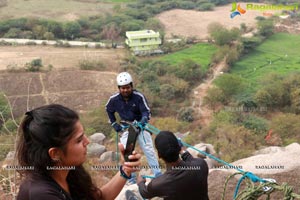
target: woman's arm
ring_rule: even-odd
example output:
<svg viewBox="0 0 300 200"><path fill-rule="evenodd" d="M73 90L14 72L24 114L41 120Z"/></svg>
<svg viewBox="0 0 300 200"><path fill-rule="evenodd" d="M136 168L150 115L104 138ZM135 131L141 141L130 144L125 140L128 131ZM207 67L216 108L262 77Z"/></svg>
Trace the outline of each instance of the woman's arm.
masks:
<svg viewBox="0 0 300 200"><path fill-rule="evenodd" d="M108 182L108 183L101 187L102 197L103 200L112 200L116 198L122 189L125 184L127 180L127 179L121 176L120 171ZM137 171L140 165L140 161L141 155L136 153L134 150L133 155L130 155L128 159L133 160L137 159L137 161L133 162L125 162L122 167L122 169L128 177L130 176L132 172ZM124 149L123 145L119 145L119 147L121 150L122 153L124 150Z"/></svg>

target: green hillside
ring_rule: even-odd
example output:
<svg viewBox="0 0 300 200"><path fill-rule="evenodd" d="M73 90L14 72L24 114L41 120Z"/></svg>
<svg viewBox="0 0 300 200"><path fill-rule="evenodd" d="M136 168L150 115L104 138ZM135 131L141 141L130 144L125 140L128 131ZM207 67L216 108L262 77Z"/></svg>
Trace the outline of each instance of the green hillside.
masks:
<svg viewBox="0 0 300 200"><path fill-rule="evenodd" d="M250 85L254 88L258 87L259 81L261 78L270 73L273 72L284 74L294 71L300 71L300 35L294 35L283 33L279 33L272 36L265 41L252 52L241 58L240 61L235 63L232 67L230 72L233 74L239 75L248 81Z"/></svg>
<svg viewBox="0 0 300 200"><path fill-rule="evenodd" d="M205 43L201 43L197 44L192 46L192 47L179 51L178 52L166 55L161 58L162 60L167 62L171 64L172 65L176 65L181 63L185 60L189 59L192 60L198 64L200 64L204 70L207 70L211 61L212 55L216 52L217 48L214 45Z"/></svg>

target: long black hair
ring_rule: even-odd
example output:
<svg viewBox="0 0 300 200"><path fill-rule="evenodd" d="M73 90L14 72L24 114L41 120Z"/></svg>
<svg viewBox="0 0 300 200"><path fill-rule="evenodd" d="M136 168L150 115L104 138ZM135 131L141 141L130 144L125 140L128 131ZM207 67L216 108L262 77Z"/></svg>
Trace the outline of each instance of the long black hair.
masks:
<svg viewBox="0 0 300 200"><path fill-rule="evenodd" d="M47 166L54 166L55 162L49 157L48 150L53 147L61 148L64 152L67 143L71 138L75 130L75 125L79 118L78 114L74 111L61 105L56 104L52 104L37 108L27 112L19 128L19 138L17 146L17 156L19 163L22 167L28 166L29 167L34 167L34 170L29 170L21 171L21 173L30 174L36 174L46 176L50 176ZM85 170L81 164L80 166L76 166L76 170L70 170L68 174L67 179L72 196L81 199L87 199L91 200L101 198L101 192L92 182L90 175Z"/></svg>

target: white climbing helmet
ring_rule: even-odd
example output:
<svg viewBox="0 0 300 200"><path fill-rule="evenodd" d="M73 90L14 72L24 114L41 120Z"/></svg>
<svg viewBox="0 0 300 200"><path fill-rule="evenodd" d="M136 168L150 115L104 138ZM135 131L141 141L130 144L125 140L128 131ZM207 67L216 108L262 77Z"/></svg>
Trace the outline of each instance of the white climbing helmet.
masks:
<svg viewBox="0 0 300 200"><path fill-rule="evenodd" d="M131 83L132 83L132 79L131 75L127 72L120 72L122 73L118 74L117 78L117 82L118 86L122 86L127 85Z"/></svg>

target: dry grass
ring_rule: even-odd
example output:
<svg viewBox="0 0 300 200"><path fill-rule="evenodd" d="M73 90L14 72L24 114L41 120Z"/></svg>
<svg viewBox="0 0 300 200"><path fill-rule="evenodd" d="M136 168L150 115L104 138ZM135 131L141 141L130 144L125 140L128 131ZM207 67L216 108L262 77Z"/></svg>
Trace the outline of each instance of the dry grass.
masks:
<svg viewBox="0 0 300 200"><path fill-rule="evenodd" d="M79 62L83 60L96 61L100 61L106 65L109 72L118 68L119 64L125 56L125 51L122 49L108 49L74 48L61 48L49 46L0 46L0 70L6 70L8 65L20 67L24 67L25 64L32 61L34 59L40 58L44 66L52 65L54 68L74 68L78 66Z"/></svg>
<svg viewBox="0 0 300 200"><path fill-rule="evenodd" d="M98 2L92 1L85 1L55 0L8 0L6 6L0 8L0 18L3 19L11 18L28 17L32 17L45 18L62 21L68 20L72 20L77 19L83 16L87 16L100 15L107 13L111 13L113 9L114 3L105 3L97 1Z"/></svg>

